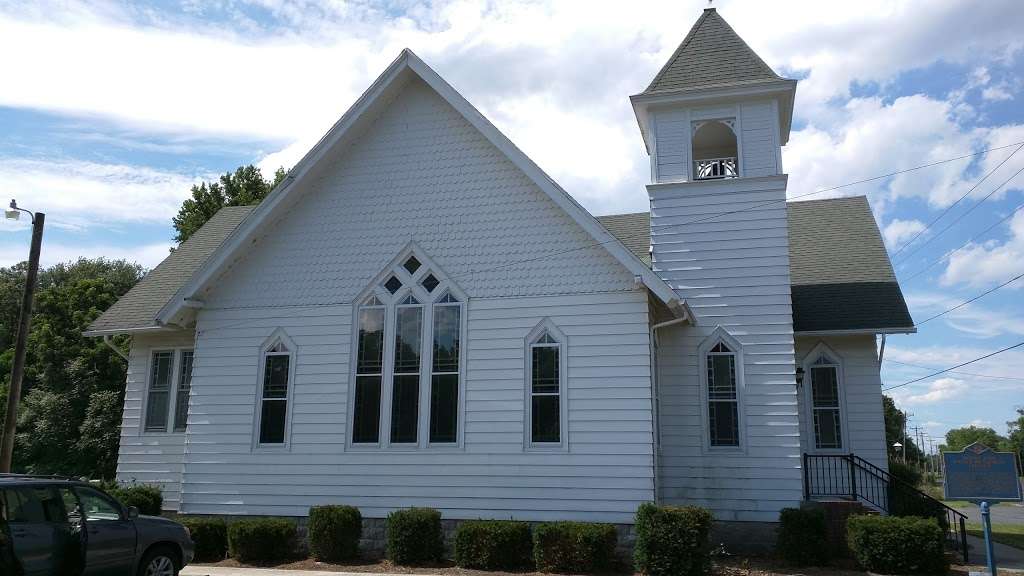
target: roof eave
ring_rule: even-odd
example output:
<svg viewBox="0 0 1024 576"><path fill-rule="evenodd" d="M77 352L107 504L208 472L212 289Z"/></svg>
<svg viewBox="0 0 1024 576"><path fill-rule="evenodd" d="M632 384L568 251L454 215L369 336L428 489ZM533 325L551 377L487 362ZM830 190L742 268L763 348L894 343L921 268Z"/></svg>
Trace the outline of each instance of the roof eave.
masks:
<svg viewBox="0 0 1024 576"><path fill-rule="evenodd" d="M154 326L131 327L123 328L89 329L83 332L83 336L90 337L99 337L111 335L126 334L152 333L161 332L170 332L177 331L176 327L152 325Z"/></svg>
<svg viewBox="0 0 1024 576"><path fill-rule="evenodd" d="M794 336L831 336L854 335L904 334L913 334L917 332L917 328L913 326L908 327L885 327L869 328L847 329L824 330L802 331L794 331Z"/></svg>

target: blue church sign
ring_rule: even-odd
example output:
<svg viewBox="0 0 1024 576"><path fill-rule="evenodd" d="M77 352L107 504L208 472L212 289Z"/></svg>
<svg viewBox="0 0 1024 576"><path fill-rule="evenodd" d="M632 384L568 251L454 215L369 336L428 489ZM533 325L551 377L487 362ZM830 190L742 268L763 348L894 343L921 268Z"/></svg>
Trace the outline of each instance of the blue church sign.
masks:
<svg viewBox="0 0 1024 576"><path fill-rule="evenodd" d="M998 502L1003 501L1021 501L1022 493L1016 454L1012 452L996 452L981 443L973 443L960 452L943 452L945 473L944 478L944 494L946 499L957 500Z"/></svg>

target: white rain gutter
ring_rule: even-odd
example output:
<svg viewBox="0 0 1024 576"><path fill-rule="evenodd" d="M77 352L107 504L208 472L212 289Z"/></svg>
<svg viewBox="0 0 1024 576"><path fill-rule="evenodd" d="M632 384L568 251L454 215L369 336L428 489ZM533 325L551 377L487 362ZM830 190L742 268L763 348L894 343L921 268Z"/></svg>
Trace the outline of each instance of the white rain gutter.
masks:
<svg viewBox="0 0 1024 576"><path fill-rule="evenodd" d="M105 344L114 351L127 362L129 360L129 356L120 349L116 345L112 340L112 335L108 334L104 334L102 339Z"/></svg>
<svg viewBox="0 0 1024 576"><path fill-rule="evenodd" d="M650 350L652 374L652 411L653 427L654 489L654 500L656 504L660 502L659 498L660 442L659 411L660 411L657 357L657 342L656 331L663 328L683 323L691 320L688 309L684 307L685 316L652 325L650 329Z"/></svg>
<svg viewBox="0 0 1024 576"><path fill-rule="evenodd" d="M881 368L884 355L886 343L886 335L884 332L881 336L880 347L878 355L878 363Z"/></svg>

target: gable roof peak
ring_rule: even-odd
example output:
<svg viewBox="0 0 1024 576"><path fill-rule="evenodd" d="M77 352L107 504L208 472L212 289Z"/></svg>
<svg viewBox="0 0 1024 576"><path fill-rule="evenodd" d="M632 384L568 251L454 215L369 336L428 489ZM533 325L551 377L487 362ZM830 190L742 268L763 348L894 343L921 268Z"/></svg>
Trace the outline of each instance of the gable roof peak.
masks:
<svg viewBox="0 0 1024 576"><path fill-rule="evenodd" d="M716 86L727 86L782 79L760 58L719 14L714 7L706 8L681 43L642 94L656 94Z"/></svg>

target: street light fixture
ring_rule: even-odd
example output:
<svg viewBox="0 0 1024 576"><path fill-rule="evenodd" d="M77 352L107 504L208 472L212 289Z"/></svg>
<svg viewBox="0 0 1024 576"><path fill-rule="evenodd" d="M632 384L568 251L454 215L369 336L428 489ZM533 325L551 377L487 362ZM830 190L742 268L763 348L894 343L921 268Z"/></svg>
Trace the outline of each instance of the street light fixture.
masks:
<svg viewBox="0 0 1024 576"><path fill-rule="evenodd" d="M43 229L45 218L45 213L34 213L19 207L13 198L5 212L6 219L18 220L22 212L29 214L32 224L32 236L29 257L29 262L19 319L6 411L6 417L4 422L2 442L0 442L0 473L10 473L16 426L17 411L21 393L28 333L30 326L32 302L38 271Z"/></svg>

